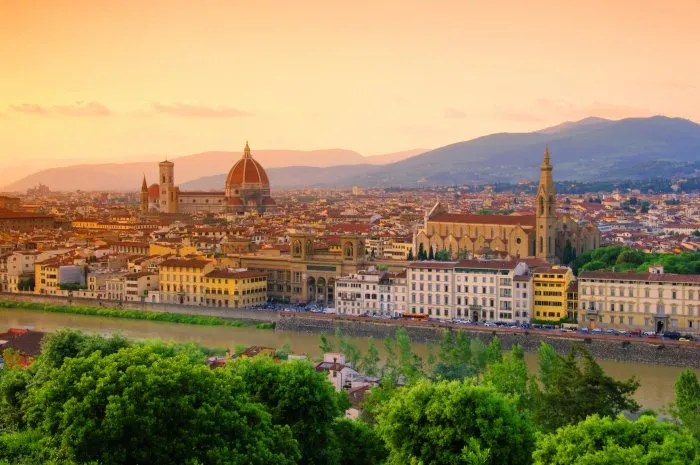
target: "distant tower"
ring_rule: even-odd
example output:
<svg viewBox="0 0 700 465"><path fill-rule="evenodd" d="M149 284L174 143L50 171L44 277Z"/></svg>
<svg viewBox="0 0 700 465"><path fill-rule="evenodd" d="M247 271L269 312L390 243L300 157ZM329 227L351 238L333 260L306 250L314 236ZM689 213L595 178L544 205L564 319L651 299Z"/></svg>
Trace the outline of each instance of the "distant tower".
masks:
<svg viewBox="0 0 700 465"><path fill-rule="evenodd" d="M555 189L552 174L552 167L548 147L545 148L543 163L540 168L540 178L536 201L537 208L536 215L536 257L551 260L555 259L555 246L554 242L555 232Z"/></svg>
<svg viewBox="0 0 700 465"><path fill-rule="evenodd" d="M159 195L160 202L159 209L161 213L177 213L177 201L176 190L174 182L174 163L166 160L160 163L159 164L160 186L160 197Z"/></svg>
<svg viewBox="0 0 700 465"><path fill-rule="evenodd" d="M149 209L148 206L149 201L148 186L146 180L145 175L144 175L140 193L140 212L143 214L147 214Z"/></svg>

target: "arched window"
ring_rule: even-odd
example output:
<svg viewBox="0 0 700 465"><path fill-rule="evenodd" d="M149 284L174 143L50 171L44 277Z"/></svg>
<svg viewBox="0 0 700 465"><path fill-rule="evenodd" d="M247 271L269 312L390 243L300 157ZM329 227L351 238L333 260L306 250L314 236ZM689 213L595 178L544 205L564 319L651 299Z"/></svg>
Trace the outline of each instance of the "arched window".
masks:
<svg viewBox="0 0 700 465"><path fill-rule="evenodd" d="M542 236L540 236L539 249L540 253L543 253L544 251L544 240Z"/></svg>
<svg viewBox="0 0 700 465"><path fill-rule="evenodd" d="M544 215L544 197L542 196L541 195L539 199L540 215Z"/></svg>

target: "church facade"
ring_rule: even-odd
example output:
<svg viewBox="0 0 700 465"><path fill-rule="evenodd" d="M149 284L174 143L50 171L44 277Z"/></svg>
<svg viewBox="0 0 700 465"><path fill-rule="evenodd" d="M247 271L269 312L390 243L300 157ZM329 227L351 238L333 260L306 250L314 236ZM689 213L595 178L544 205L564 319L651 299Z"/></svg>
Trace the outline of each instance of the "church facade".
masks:
<svg viewBox="0 0 700 465"><path fill-rule="evenodd" d="M560 262L567 249L577 255L599 247L601 238L599 229L591 223L579 223L567 214L556 215L556 198L549 151L546 147L543 162L540 168L540 177L536 200L536 211L534 215L487 215L450 213L445 206L439 203L435 205L425 217L423 228L414 235L414 254L422 248L427 253L431 247L434 253L445 249L452 259L488 256L518 258L539 258L554 262Z"/></svg>
<svg viewBox="0 0 700 465"><path fill-rule="evenodd" d="M145 214L152 212L167 214L192 214L200 212L219 213L263 213L275 207L276 203L271 196L269 179L264 169L252 156L248 143L246 143L243 155L233 166L229 171L223 191L182 191L175 185L175 167L173 162L167 160L159 163L159 183L148 187L144 176L141 190L141 212Z"/></svg>

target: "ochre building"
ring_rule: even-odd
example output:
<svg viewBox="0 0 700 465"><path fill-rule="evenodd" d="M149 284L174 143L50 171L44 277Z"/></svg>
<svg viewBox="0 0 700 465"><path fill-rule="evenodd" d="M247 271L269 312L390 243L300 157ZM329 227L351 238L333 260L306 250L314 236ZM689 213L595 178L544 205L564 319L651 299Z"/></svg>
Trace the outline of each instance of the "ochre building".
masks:
<svg viewBox="0 0 700 465"><path fill-rule="evenodd" d="M175 184L175 167L173 162L167 160L159 163L159 184L148 186L144 176L140 192L140 207L143 215L153 211L170 214L190 214L200 212L222 213L226 212L242 214L247 213L263 213L275 207L276 203L271 196L269 179L264 169L253 157L247 142L243 154L229 171L223 191L182 191Z"/></svg>
<svg viewBox="0 0 700 465"><path fill-rule="evenodd" d="M567 246L578 255L600 246L600 232L594 224L577 222L567 214L556 215L556 198L548 147L544 154L536 200L536 213L532 215L487 215L451 213L440 203L436 204L426 216L423 227L414 236L414 253L417 253L421 245L426 252L431 247L435 253L444 249L452 259L489 255L490 254L504 258L540 258L555 262L560 261Z"/></svg>

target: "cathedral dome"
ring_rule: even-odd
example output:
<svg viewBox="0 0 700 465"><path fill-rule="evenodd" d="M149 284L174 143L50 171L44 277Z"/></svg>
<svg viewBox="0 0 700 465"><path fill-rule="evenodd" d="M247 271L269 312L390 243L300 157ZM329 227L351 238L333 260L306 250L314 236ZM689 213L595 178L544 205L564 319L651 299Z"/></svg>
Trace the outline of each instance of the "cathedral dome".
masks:
<svg viewBox="0 0 700 465"><path fill-rule="evenodd" d="M246 144L243 155L234 165L229 172L226 181L226 190L229 191L243 187L265 187L269 188L269 179L264 169L257 161L252 158L251 152L247 142Z"/></svg>

